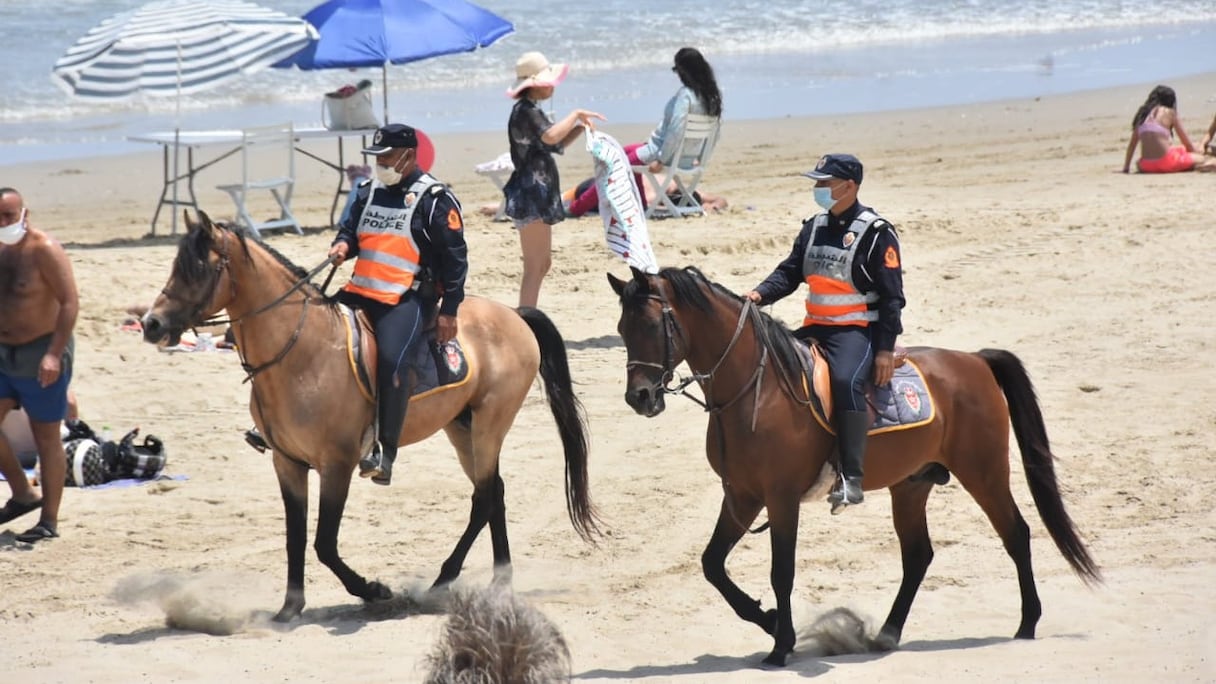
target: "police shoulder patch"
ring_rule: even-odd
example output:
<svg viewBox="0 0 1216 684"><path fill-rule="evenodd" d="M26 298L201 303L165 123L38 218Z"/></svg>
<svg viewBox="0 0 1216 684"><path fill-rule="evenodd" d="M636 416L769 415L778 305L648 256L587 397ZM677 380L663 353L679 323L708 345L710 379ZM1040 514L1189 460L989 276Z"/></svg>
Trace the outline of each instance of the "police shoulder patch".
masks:
<svg viewBox="0 0 1216 684"><path fill-rule="evenodd" d="M900 265L899 255L893 246L888 246L884 254L884 266L887 268L898 268Z"/></svg>

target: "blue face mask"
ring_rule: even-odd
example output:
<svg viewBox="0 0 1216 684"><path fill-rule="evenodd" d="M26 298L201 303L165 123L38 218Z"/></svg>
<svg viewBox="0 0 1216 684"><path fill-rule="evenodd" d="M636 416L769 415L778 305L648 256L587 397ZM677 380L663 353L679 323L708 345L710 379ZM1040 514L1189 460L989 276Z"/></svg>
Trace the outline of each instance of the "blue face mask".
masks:
<svg viewBox="0 0 1216 684"><path fill-rule="evenodd" d="M813 187L814 201L825 210L830 210L836 202L832 197L832 187Z"/></svg>

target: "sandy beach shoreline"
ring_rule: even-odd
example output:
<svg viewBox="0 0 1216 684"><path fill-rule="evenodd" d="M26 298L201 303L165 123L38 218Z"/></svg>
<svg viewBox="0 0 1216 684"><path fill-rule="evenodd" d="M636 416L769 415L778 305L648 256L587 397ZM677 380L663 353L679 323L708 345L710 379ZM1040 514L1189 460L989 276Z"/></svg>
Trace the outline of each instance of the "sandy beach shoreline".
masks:
<svg viewBox="0 0 1216 684"><path fill-rule="evenodd" d="M788 252L801 218L815 210L803 172L824 152L854 152L867 166L860 196L900 227L908 300L901 343L966 349L1002 347L1019 354L1037 385L1068 509L1107 577L1105 586L1088 590L1070 571L1043 529L1016 456L1012 462L1014 494L1028 523L1044 611L1036 641L1011 641L1018 620L1015 570L978 507L956 482L937 489L928 505L936 554L896 653L822 658L803 652L779 673L755 669L772 641L736 617L701 575L699 558L718 512L720 484L704 460L705 414L693 403L672 398L664 415L644 420L623 403L625 350L615 330L619 310L603 274L628 272L605 248L599 219L570 220L554 229L554 265L539 301L566 338L577 391L588 410L592 440L591 491L611 532L596 549L580 543L565 517L558 436L538 390L530 396L505 444L502 461L517 591L558 624L570 646L578 682L784 682L826 675L832 681L1213 681L1216 671L1209 644L1216 635L1216 516L1208 502L1216 481L1209 464L1216 423L1216 390L1207 383L1216 346L1208 319L1216 253L1210 245L1213 174L1122 175L1120 169L1131 117L1154 83L1050 97L849 116L727 122L704 188L727 197L732 208L711 218L652 222L649 232L662 265L693 265L736 292L753 287ZM136 426L165 440L175 481L120 489L67 491L61 512L61 538L28 550L14 541L26 518L0 530L0 653L13 680L37 682L419 681L442 615L366 611L308 551L305 617L288 629L268 624L285 584L282 508L270 459L244 446L249 390L233 354L165 354L118 328L129 304L150 301L169 275L177 238L144 238L160 183L159 151L2 167L0 183L23 191L34 222L66 243L81 291L75 384L84 420L120 431ZM430 580L465 526L470 487L442 436L405 449L391 489L354 482L341 535L341 551L352 567L401 591L416 592ZM874 492L863 506L833 519L821 501L804 504L798 548L794 617L804 623L840 605L880 624L899 585L899 559L886 492ZM437 177L451 183L466 207L471 293L515 304L520 251L513 231L476 213L478 205L498 201L494 187L472 169L506 150L505 132L435 136ZM295 207L309 234L271 236L268 243L301 266L312 267L326 254L333 172L302 158ZM177 583L172 598L247 624L228 637L165 626L167 609L149 600L115 600L115 589L158 578ZM1216 110L1216 73L1173 80L1184 122L1196 143ZM744 588L770 606L767 535L740 542L727 567ZM214 187L235 169L224 161L198 180L200 201L215 218L230 218L231 202ZM474 545L462 581L482 587L491 577L489 540ZM559 161L565 185L589 175L592 164L579 142ZM796 325L803 305L796 295L771 308L776 317ZM609 124L604 129L627 143L647 134L649 126Z"/></svg>

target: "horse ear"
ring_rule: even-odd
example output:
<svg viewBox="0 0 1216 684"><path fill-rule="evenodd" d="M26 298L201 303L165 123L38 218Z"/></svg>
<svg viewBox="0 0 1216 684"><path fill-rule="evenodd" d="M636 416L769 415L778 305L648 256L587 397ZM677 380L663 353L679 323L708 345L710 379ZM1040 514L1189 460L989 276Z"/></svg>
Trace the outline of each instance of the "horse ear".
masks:
<svg viewBox="0 0 1216 684"><path fill-rule="evenodd" d="M650 292L649 281L650 276L643 271L631 265L631 269L634 281L640 285L642 292Z"/></svg>
<svg viewBox="0 0 1216 684"><path fill-rule="evenodd" d="M623 291L626 284L626 281L619 279L611 273L607 273L607 278L609 283L613 290L619 297L623 296Z"/></svg>

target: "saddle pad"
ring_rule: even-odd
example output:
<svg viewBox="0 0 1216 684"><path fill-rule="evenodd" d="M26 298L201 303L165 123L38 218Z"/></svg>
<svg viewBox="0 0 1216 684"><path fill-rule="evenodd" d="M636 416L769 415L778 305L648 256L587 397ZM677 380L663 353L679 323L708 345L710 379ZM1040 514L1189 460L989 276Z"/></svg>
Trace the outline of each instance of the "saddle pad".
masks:
<svg viewBox="0 0 1216 684"><path fill-rule="evenodd" d="M415 346L414 358L409 361L415 376L415 380L411 393L411 401L439 391L464 384L468 379L470 370L468 361L458 340L454 339L442 345L435 342L433 336L429 336L427 340Z"/></svg>
<svg viewBox="0 0 1216 684"><path fill-rule="evenodd" d="M464 384L469 379L470 365L458 340L453 340L444 345L436 344L432 330L421 344L416 345L413 357L407 361L414 377L414 383L411 393L411 400ZM375 375L374 361L376 354L375 341L369 336L364 345L363 334L369 331L362 326L353 309L343 304L339 304L346 325L348 361L361 391L369 401L374 401Z"/></svg>
<svg viewBox="0 0 1216 684"><path fill-rule="evenodd" d="M931 422L935 416L935 404L920 370L910 358L895 368L891 382L885 387L870 386L866 399L874 419L868 431L870 435L917 427ZM805 365L804 386L810 398L809 408L816 421L831 434L837 434L827 418L821 400L811 388L815 371L814 363L808 346L799 344L799 351Z"/></svg>
<svg viewBox="0 0 1216 684"><path fill-rule="evenodd" d="M917 427L932 421L935 415L935 404L918 367L909 359L903 365L896 368L891 381L887 386L874 388L870 400L871 407L877 414L868 434L874 434Z"/></svg>

